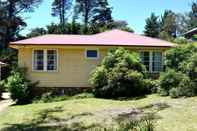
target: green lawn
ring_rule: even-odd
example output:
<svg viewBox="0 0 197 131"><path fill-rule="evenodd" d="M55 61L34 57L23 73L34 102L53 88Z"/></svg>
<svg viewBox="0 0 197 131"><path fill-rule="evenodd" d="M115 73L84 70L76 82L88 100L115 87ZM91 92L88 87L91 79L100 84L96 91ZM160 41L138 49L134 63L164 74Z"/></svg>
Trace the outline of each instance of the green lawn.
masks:
<svg viewBox="0 0 197 131"><path fill-rule="evenodd" d="M156 131L197 131L197 97L188 98L172 99L168 97L162 97L155 95L150 95L146 97L134 100L121 101L113 100L108 100L92 98L84 99L68 100L60 102L46 103L32 104L21 106L13 106L9 107L5 112L0 113L0 129L7 131L15 131L28 130L32 127L42 126L42 128L35 128L41 130L52 129L50 130L58 129L58 125L67 125L72 129L80 127L84 129L99 125L99 126L106 127L110 125L115 123L112 118L114 113L125 109L129 109L138 108L146 112L155 112L156 120L155 118ZM168 105L164 108L159 110L150 106L151 104L155 105L157 103L162 103Z"/></svg>

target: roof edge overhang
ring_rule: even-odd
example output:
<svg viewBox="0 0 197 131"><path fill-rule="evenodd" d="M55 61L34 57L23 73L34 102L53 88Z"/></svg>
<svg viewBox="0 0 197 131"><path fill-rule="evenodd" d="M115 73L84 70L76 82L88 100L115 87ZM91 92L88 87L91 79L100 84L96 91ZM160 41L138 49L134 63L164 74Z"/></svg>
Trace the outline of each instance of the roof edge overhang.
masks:
<svg viewBox="0 0 197 131"><path fill-rule="evenodd" d="M154 45L136 45L138 44L134 45L128 45L124 44L126 45L119 44L113 45L99 44L100 45L96 44L35 44L31 43L27 44L22 44L16 43L18 44L12 43L10 43L10 47L14 48L29 46L99 46L97 47L101 46L106 47L112 47L110 46L115 47L156 47L160 48L158 47L165 48L171 48L176 46L176 44L170 45L163 45L165 46L159 45L160 46Z"/></svg>

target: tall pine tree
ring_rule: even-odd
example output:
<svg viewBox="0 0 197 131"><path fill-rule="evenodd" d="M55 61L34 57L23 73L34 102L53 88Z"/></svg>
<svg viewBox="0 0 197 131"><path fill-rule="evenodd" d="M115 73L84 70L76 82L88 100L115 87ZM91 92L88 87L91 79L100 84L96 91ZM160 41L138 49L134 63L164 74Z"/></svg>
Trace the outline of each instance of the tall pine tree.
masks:
<svg viewBox="0 0 197 131"><path fill-rule="evenodd" d="M165 32L167 34L172 37L176 37L177 34L176 30L177 32L177 25L176 21L177 17L175 13L174 12L170 10L166 10L161 18L161 32Z"/></svg>
<svg viewBox="0 0 197 131"><path fill-rule="evenodd" d="M112 18L111 13L112 13L111 9L108 4L107 0L76 0L76 4L75 8L77 13L81 15L84 23L84 28L83 33L88 33L88 26L93 24L100 25L102 22L103 26L106 22L108 22L112 21Z"/></svg>
<svg viewBox="0 0 197 131"><path fill-rule="evenodd" d="M66 16L68 12L71 7L72 3L72 0L54 0L52 4L52 16L57 17L58 15L60 22L60 24L63 25L65 24L65 20L67 16Z"/></svg>
<svg viewBox="0 0 197 131"><path fill-rule="evenodd" d="M97 24L104 25L108 23L113 21L112 14L112 9L113 8L109 7L109 4L107 0L98 0L98 7L93 11L96 13L94 17L93 15L92 22Z"/></svg>
<svg viewBox="0 0 197 131"><path fill-rule="evenodd" d="M146 19L146 22L144 34L147 36L152 37L158 37L159 35L160 29L160 25L158 19L158 18L153 12L150 17Z"/></svg>
<svg viewBox="0 0 197 131"><path fill-rule="evenodd" d="M76 0L76 7L75 5L76 11L77 13L82 15L82 17L84 24L84 28L83 32L85 35L88 31L88 25L90 21L95 14L94 9L98 6L97 4L97 0Z"/></svg>

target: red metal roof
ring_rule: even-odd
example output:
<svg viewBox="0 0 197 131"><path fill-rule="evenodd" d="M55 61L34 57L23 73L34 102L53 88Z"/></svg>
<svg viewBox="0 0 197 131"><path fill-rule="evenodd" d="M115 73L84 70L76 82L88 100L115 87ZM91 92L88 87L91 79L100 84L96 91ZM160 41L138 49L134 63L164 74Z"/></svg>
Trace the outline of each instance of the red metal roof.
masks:
<svg viewBox="0 0 197 131"><path fill-rule="evenodd" d="M75 45L98 46L138 46L157 47L170 47L174 46L174 44L163 40L152 38L124 31L118 30L117 29L115 30L108 31L101 33L100 33L93 35L45 35L28 39L24 40L17 41L15 42L11 42L11 45L70 45L74 46Z"/></svg>

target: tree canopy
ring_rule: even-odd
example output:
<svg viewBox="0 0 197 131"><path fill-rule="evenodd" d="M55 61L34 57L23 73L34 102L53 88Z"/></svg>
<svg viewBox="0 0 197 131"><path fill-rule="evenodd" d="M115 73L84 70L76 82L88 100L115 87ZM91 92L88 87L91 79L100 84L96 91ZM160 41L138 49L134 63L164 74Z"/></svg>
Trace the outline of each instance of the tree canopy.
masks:
<svg viewBox="0 0 197 131"><path fill-rule="evenodd" d="M77 14L81 14L84 24L84 31L82 31L86 34L88 31L88 27L90 24L91 23L97 24L97 25L102 23L105 24L112 21L112 17L111 14L112 12L110 7L108 7L108 3L107 0L76 0L75 10Z"/></svg>
<svg viewBox="0 0 197 131"><path fill-rule="evenodd" d="M68 11L71 9L72 1L73 0L54 0L52 4L52 16L57 17L58 15L60 22L60 24L65 24L65 20L66 20L69 14L68 15Z"/></svg>
<svg viewBox="0 0 197 131"><path fill-rule="evenodd" d="M146 21L145 29L144 33L146 36L155 37L159 37L160 28L160 24L158 20L158 16L156 16L153 12L150 17L151 18L147 18Z"/></svg>
<svg viewBox="0 0 197 131"><path fill-rule="evenodd" d="M1 22L0 28L2 29L1 34L1 35L3 38L1 41L1 46L2 48L6 48L7 47L9 42L14 40L16 39L19 32L22 27L26 26L26 24L23 19L21 14L25 12L30 12L34 11L35 7L37 7L42 0L9 0L5 1L0 1L0 14L1 12L0 19L0 24Z"/></svg>

